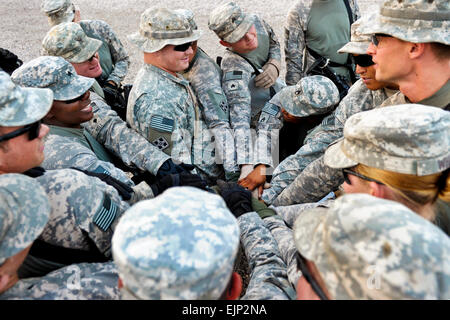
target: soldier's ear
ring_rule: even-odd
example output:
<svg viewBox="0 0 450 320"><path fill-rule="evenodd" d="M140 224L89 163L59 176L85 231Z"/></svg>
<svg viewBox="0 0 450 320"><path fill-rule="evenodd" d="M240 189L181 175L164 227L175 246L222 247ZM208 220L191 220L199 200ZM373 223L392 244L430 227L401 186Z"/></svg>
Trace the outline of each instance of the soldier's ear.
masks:
<svg viewBox="0 0 450 320"><path fill-rule="evenodd" d="M409 54L412 59L418 58L422 56L424 53L426 44L422 43L410 43Z"/></svg>
<svg viewBox="0 0 450 320"><path fill-rule="evenodd" d="M4 292L9 282L10 278L11 277L7 274L1 274L0 272L0 294Z"/></svg>
<svg viewBox="0 0 450 320"><path fill-rule="evenodd" d="M233 272L230 280L230 284L225 293L225 300L235 300L239 299L242 289L242 280L241 276L237 273Z"/></svg>
<svg viewBox="0 0 450 320"><path fill-rule="evenodd" d="M233 45L228 42L221 40L218 42L223 46L227 47L231 47Z"/></svg>
<svg viewBox="0 0 450 320"><path fill-rule="evenodd" d="M121 278L119 276L118 281L118 289L119 289L123 288L123 283Z"/></svg>

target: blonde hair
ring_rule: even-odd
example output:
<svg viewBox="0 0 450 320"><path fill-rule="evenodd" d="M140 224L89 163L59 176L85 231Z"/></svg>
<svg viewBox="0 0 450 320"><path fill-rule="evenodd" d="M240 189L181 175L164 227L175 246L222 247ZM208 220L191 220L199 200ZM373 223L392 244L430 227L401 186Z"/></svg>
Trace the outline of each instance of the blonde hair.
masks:
<svg viewBox="0 0 450 320"><path fill-rule="evenodd" d="M366 176L379 181L386 185L393 191L397 198L396 200L404 204L416 212L421 208L427 205L433 205L438 198L446 202L450 202L450 177L449 175L450 169L446 169L445 171L429 175L421 176L410 174L404 174L370 167L359 163L355 168L355 171ZM429 216L434 218L434 212L430 212Z"/></svg>

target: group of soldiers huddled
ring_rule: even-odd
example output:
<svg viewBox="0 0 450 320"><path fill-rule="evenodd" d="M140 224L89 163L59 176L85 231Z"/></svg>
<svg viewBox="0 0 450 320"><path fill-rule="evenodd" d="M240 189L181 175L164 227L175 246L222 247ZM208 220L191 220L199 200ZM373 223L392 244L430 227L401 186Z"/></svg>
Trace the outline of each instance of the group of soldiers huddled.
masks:
<svg viewBox="0 0 450 320"><path fill-rule="evenodd" d="M192 10L152 7L142 13L137 32L128 37L143 53L143 65L130 85L123 84L131 61L123 45L109 25L101 20L83 20L72 0L43 0L41 5L51 27L42 42L42 56L25 62L3 49L0 76L0 299L281 299L450 299L450 30L450 2L446 0L385 0L377 11L361 17L356 0L300 0L290 9L285 27L286 78L281 80L281 47L271 26L258 15L244 12L235 2L220 3L209 15L208 26L226 50L214 60L199 46L203 32L197 27ZM249 280L245 287L237 268L243 254L248 262Z"/></svg>

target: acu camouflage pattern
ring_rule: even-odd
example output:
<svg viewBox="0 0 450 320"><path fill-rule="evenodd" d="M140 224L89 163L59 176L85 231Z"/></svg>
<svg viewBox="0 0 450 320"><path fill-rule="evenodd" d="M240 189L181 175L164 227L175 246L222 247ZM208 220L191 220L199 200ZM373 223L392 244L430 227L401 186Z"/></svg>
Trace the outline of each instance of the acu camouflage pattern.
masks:
<svg viewBox="0 0 450 320"><path fill-rule="evenodd" d="M301 78L305 76L305 72L315 59L310 55L306 53L306 34L308 18L311 10L312 4L314 0L303 0L298 2L289 10L284 30L284 42L286 66L286 74L285 79L287 85L295 85ZM353 15L353 21L356 21L360 15L359 8L356 0L349 0L349 4Z"/></svg>
<svg viewBox="0 0 450 320"><path fill-rule="evenodd" d="M219 196L191 187L175 187L167 190L155 199L143 201L131 207L121 219L113 237L113 256L125 288L123 298L154 299L158 300L169 299L190 299L194 300L219 299L229 282L239 245L239 229L236 219L228 209L224 201Z"/></svg>
<svg viewBox="0 0 450 320"><path fill-rule="evenodd" d="M344 139L330 146L325 153L324 158L325 164L333 168L343 168L352 167L360 163L372 167L388 171L419 176L434 174L445 170L450 167L450 113L439 108L415 104L400 105L376 109L356 114L348 119L344 128Z"/></svg>
<svg viewBox="0 0 450 320"><path fill-rule="evenodd" d="M45 192L41 186L31 178L20 174L0 174L0 267L5 260L17 254L29 246L37 238L44 228L48 220L50 212L50 206L49 201Z"/></svg>
<svg viewBox="0 0 450 320"><path fill-rule="evenodd" d="M367 54L367 50L371 42L371 36L366 34L362 34L362 30L366 24L371 24L375 16L372 12L370 14L363 16L356 21L351 25L351 41L346 44L336 52L341 53L348 53L352 54L365 55Z"/></svg>
<svg viewBox="0 0 450 320"><path fill-rule="evenodd" d="M139 31L129 36L128 39L142 50L143 52L152 53L160 50L167 45L178 45L198 40L202 33L200 30L192 30L190 23L184 15L178 11L164 8L152 7L144 11L140 18Z"/></svg>
<svg viewBox="0 0 450 320"><path fill-rule="evenodd" d="M251 274L245 295L240 299L245 300L296 300L295 288L289 283L285 263L278 248L277 242L265 224L267 217L263 221L256 212L250 212L242 215L238 218L240 233L241 243L248 261Z"/></svg>
<svg viewBox="0 0 450 320"><path fill-rule="evenodd" d="M153 145L144 137L134 130L128 127L125 121L120 118L115 111L110 108L97 94L91 92L90 97L94 115L90 121L81 125L102 145L109 151L119 157L128 167L135 167L143 171L147 171L156 176L159 169L164 162L171 158Z"/></svg>
<svg viewBox="0 0 450 320"><path fill-rule="evenodd" d="M53 101L53 95L52 91L48 89L32 88L22 88L14 84L11 80L10 76L6 72L0 71L0 126L5 127L24 126L35 122L43 118L51 108Z"/></svg>
<svg viewBox="0 0 450 320"><path fill-rule="evenodd" d="M230 120L231 126L234 131L235 147L238 165L254 163L253 156L253 140L251 128L256 128L260 114L264 104L260 106L252 105L252 95L249 86L251 81L253 81L254 69L250 64L239 55L234 53L230 50L226 50L224 54L221 66L223 71L222 88L227 98L230 111ZM268 37L270 42L267 62L272 59L280 61L281 57L280 45L272 29L264 20L255 15L254 23L258 36Z"/></svg>
<svg viewBox="0 0 450 320"><path fill-rule="evenodd" d="M41 4L41 8L44 13L48 16L48 21L51 26L66 22L72 22L75 16L75 7L71 0L43 0Z"/></svg>
<svg viewBox="0 0 450 320"><path fill-rule="evenodd" d="M332 297L338 299L450 299L450 240L441 230L400 203L373 197L366 194L349 194L338 198L330 208L316 208L302 214L295 223L294 230L295 243L300 253L307 259L315 263Z"/></svg>
<svg viewBox="0 0 450 320"><path fill-rule="evenodd" d="M219 38L229 43L234 43L240 40L248 31L254 22L254 15L246 14L235 2L228 2L214 9L210 14L208 22L208 26L210 30L214 31Z"/></svg>
<svg viewBox="0 0 450 320"><path fill-rule="evenodd" d="M416 43L425 43L438 42L446 45L450 45L450 3L446 0L436 0L432 1L426 0L386 0L381 6L378 14L373 21L365 26L363 32L369 34L381 33L390 35L404 41Z"/></svg>
<svg viewBox="0 0 450 320"><path fill-rule="evenodd" d="M220 68L201 48L197 48L197 52L188 69L182 74L189 82L196 95L202 115L202 117L214 136L216 152L216 163L222 163L226 172L238 172L239 168L236 163L236 157L233 134L230 126L229 113L229 109L226 97L222 89L222 72Z"/></svg>
<svg viewBox="0 0 450 320"><path fill-rule="evenodd" d="M119 300L118 277L117 269L112 261L107 263L91 263L73 264L54 271L42 277L23 279L19 280L14 286L4 293L0 295L0 300Z"/></svg>
<svg viewBox="0 0 450 320"><path fill-rule="evenodd" d="M95 79L84 77L77 74L73 66L67 61L61 57L45 56L41 56L26 63L14 71L11 77L12 81L18 85L26 87L47 88L53 90L53 100L65 101L76 98L84 94L93 84Z"/></svg>
<svg viewBox="0 0 450 320"><path fill-rule="evenodd" d="M80 25L87 35L88 33L91 38L97 39L103 42L109 50L113 65L109 67L113 70L107 75L106 81L112 81L117 84L119 84L123 81L127 74L130 63L130 58L125 48L120 40L109 24L101 20L80 20ZM102 61L102 57L100 54L100 64ZM104 74L105 70L103 70Z"/></svg>
<svg viewBox="0 0 450 320"><path fill-rule="evenodd" d="M212 138L203 120L194 94L188 83L182 76L176 77L152 65L146 64L138 73L129 96L127 112L127 121L131 127L158 147L158 140L162 139L166 142L165 146L160 146L160 150L171 156L174 161L195 165L201 175L207 179L215 179L223 175L223 168L216 163L214 145ZM163 127L152 125L152 118L174 124Z"/></svg>
<svg viewBox="0 0 450 320"><path fill-rule="evenodd" d="M72 63L83 63L92 57L99 49L102 44L102 41L88 37L79 24L70 22L57 25L51 28L47 33L42 42L42 45L45 53L51 56L60 56Z"/></svg>
<svg viewBox="0 0 450 320"><path fill-rule="evenodd" d="M343 136L343 130L345 122L350 116L359 112L372 109L378 106L392 94L392 90L382 89L373 91L368 89L364 84L362 80L358 80L350 89L348 93L340 103L333 113L323 119L322 123L311 132L307 137L304 144L297 153L288 157L277 166L273 174L271 182L271 187L263 192L262 199L267 203L271 203L277 206L282 206L297 203L308 203L318 201L332 190L323 188L324 184L316 177L329 170L329 167L318 165L315 170L311 169L309 174L301 172L311 163L322 156L329 144ZM298 202L302 194L309 195L315 195L313 199L305 197L304 201ZM297 183L292 185L295 180L304 184L303 188ZM339 177L336 188L340 183L342 177L339 172ZM315 183L311 182L314 177ZM279 194L283 192L283 197Z"/></svg>

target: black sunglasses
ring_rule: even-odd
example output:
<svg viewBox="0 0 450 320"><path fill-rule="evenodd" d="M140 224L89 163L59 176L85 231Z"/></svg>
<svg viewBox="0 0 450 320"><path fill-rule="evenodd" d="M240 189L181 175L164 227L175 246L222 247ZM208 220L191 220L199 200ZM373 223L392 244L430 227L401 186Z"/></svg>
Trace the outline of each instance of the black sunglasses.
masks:
<svg viewBox="0 0 450 320"><path fill-rule="evenodd" d="M307 267L306 263L306 259L297 251L296 254L297 268L302 272L302 276L304 276L306 280L311 286L313 290L316 294L321 300L329 300L323 290L318 283L314 278Z"/></svg>
<svg viewBox="0 0 450 320"><path fill-rule="evenodd" d="M358 173L352 170L346 169L342 169L342 173L344 177L344 181L349 185L351 185L351 182L348 176L349 174L352 175L356 176L364 180L378 183L379 184L384 185L383 183L379 181L368 177Z"/></svg>
<svg viewBox="0 0 450 320"><path fill-rule="evenodd" d="M82 95L70 100L62 101L63 102L66 104L70 104L74 103L78 101L81 101L86 94L86 92L82 94Z"/></svg>
<svg viewBox="0 0 450 320"><path fill-rule="evenodd" d="M354 62L354 64L356 64L362 67L368 67L372 65L374 65L374 63L371 56L369 55L363 54L365 55L352 56L352 58Z"/></svg>
<svg viewBox="0 0 450 320"><path fill-rule="evenodd" d="M29 125L24 126L24 127L11 132L2 136L0 136L0 142L1 142L12 139L25 133L28 132L28 137L30 141L36 139L39 135L41 124L41 120L38 121Z"/></svg>
<svg viewBox="0 0 450 320"><path fill-rule="evenodd" d="M387 34L382 34L378 33L376 34L372 34L371 39L372 44L375 44L373 45L378 46L379 42L378 38L376 37L393 37Z"/></svg>
<svg viewBox="0 0 450 320"><path fill-rule="evenodd" d="M178 45L173 48L175 51L184 52L190 48L188 47L191 47L193 43L194 42L190 42L186 43L183 44L179 45Z"/></svg>

